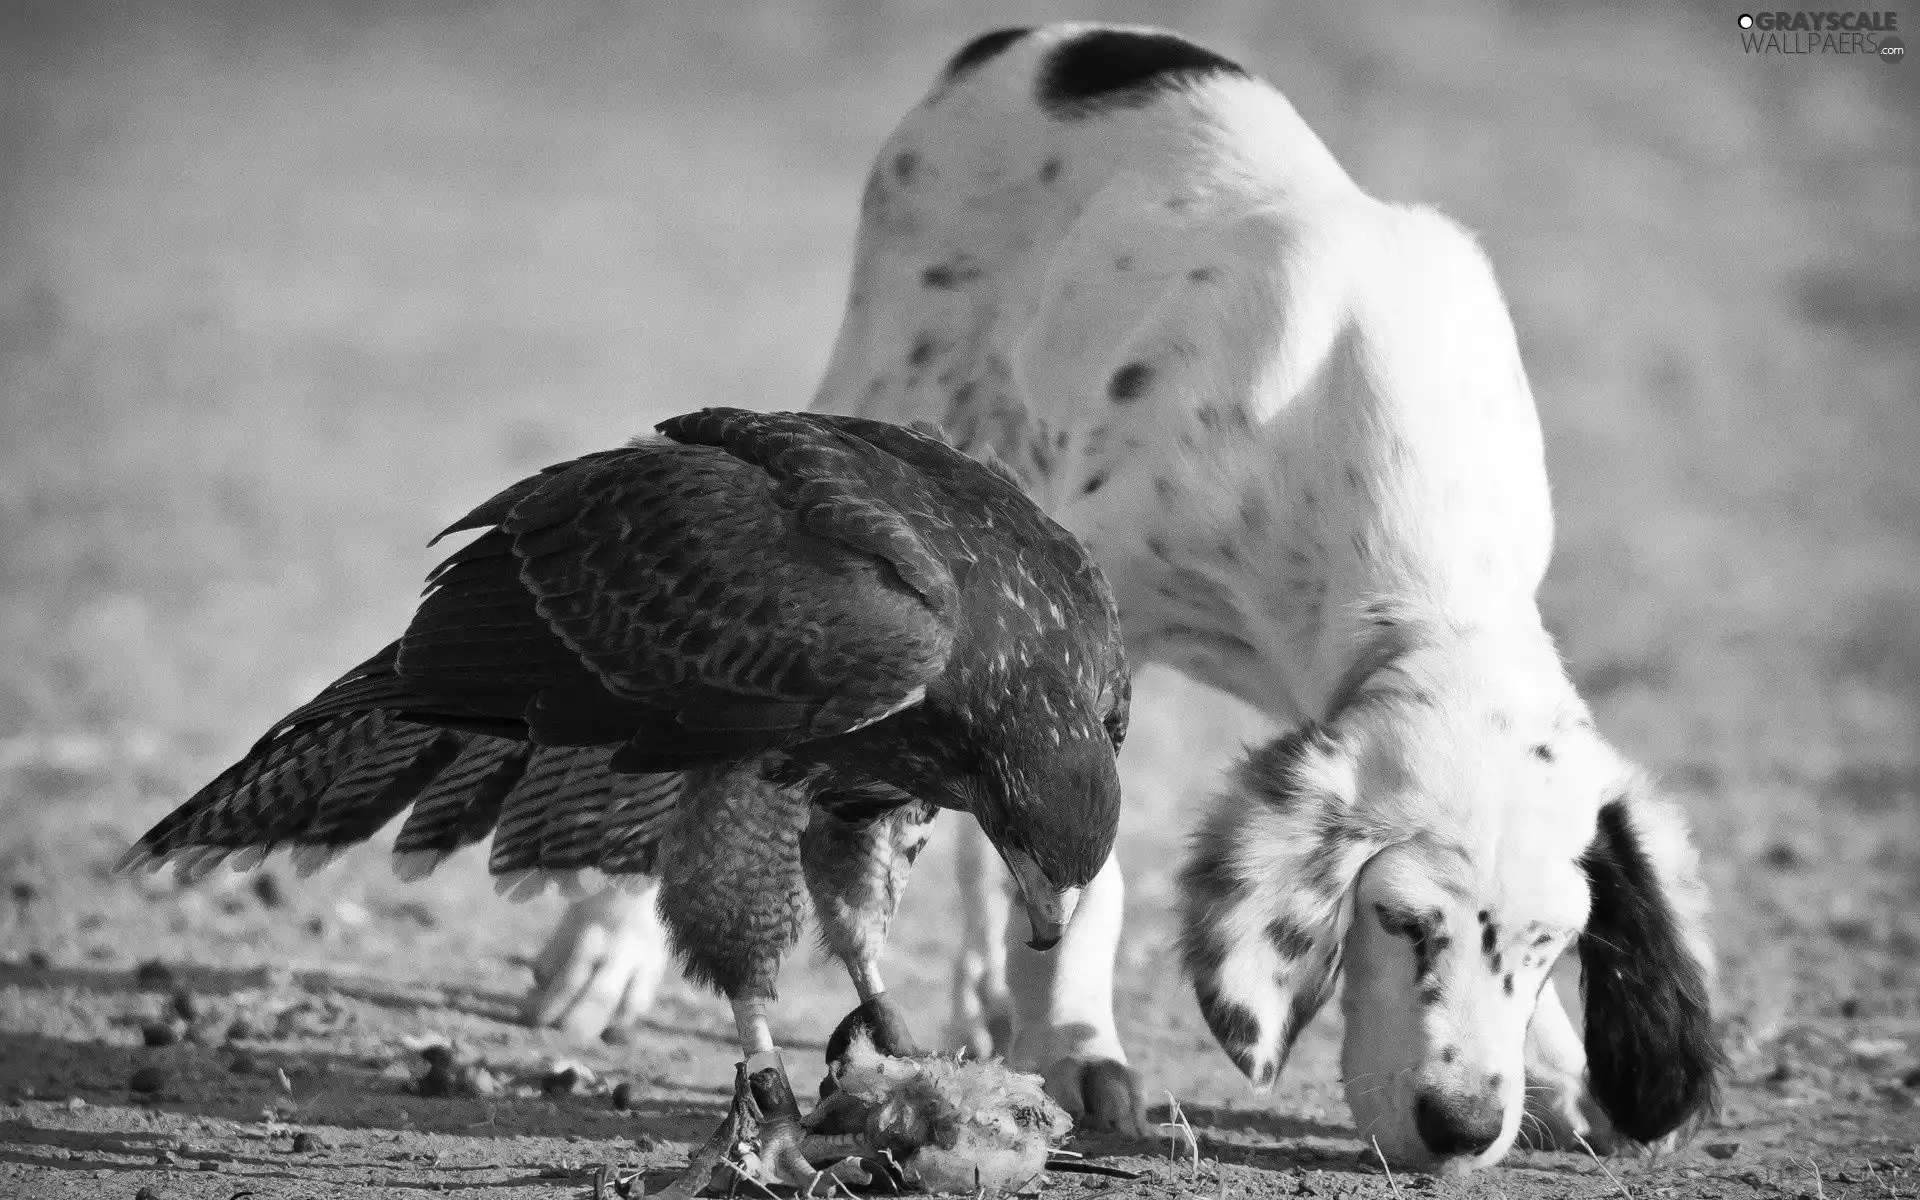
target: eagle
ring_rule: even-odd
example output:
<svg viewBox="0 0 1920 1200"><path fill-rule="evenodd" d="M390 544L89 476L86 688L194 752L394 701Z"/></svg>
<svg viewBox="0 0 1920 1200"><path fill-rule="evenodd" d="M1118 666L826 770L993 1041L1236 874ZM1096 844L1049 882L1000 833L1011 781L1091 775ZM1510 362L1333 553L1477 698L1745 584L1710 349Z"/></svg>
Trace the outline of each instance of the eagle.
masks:
<svg viewBox="0 0 1920 1200"><path fill-rule="evenodd" d="M732 1003L743 1054L735 1111L749 1095L775 1134L765 1150L778 1178L809 1184L790 1086L766 1022L780 960L797 938L809 899L828 946L847 966L861 1001L828 1042L836 1049L863 1035L889 1055L914 1052L904 1019L886 997L876 961L913 857L938 809L971 813L1012 871L1039 950L1051 948L1116 840L1120 794L1115 757L1125 733L1131 689L1116 606L1103 574L1078 539L1043 514L1004 467L971 459L931 432L858 417L713 408L663 421L652 437L550 467L498 494L436 536L479 532L435 569L406 633L276 724L248 753L144 835L121 860L123 870L171 862L190 879L229 859L244 869L282 846L308 871L412 808L394 843L397 870L410 879L491 833L490 867L510 894L528 894L557 872L657 873L662 916L682 965Z"/></svg>

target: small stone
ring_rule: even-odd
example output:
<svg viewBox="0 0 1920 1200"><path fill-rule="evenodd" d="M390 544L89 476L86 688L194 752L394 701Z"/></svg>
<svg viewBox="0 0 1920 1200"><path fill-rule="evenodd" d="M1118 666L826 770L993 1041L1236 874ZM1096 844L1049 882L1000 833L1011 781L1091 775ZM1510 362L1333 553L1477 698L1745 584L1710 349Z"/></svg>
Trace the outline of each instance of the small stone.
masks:
<svg viewBox="0 0 1920 1200"><path fill-rule="evenodd" d="M1916 1066L1907 1072L1901 1079L1901 1083L1905 1088L1920 1090L1920 1066Z"/></svg>
<svg viewBox="0 0 1920 1200"><path fill-rule="evenodd" d="M570 1094L575 1091L580 1079L579 1073L571 1066L549 1071L541 1080L541 1091L549 1096Z"/></svg>
<svg viewBox="0 0 1920 1200"><path fill-rule="evenodd" d="M134 1195L134 1200L162 1200L162 1194L156 1189L150 1186L141 1186Z"/></svg>
<svg viewBox="0 0 1920 1200"><path fill-rule="evenodd" d="M197 1170L204 1172L217 1172L221 1170L221 1165L218 1161L210 1159L202 1159L197 1162Z"/></svg>
<svg viewBox="0 0 1920 1200"><path fill-rule="evenodd" d="M295 1134L291 1144L291 1152L297 1154L304 1154L312 1152L315 1148L315 1140L310 1133L303 1131Z"/></svg>
<svg viewBox="0 0 1920 1200"><path fill-rule="evenodd" d="M139 964L135 970L134 979L136 986L142 990L157 991L172 991L176 986L174 972L167 964L158 960L148 960Z"/></svg>
<svg viewBox="0 0 1920 1200"><path fill-rule="evenodd" d="M81 1097L75 1096L69 1098L66 1103L67 1110L71 1112L79 1112L83 1110L87 1107L87 1102Z"/></svg>
<svg viewBox="0 0 1920 1200"><path fill-rule="evenodd" d="M149 1047L163 1047L175 1044L180 1038L179 1028L171 1022L154 1021L145 1023L142 1027L142 1036L144 1044Z"/></svg>
<svg viewBox="0 0 1920 1200"><path fill-rule="evenodd" d="M165 1072L156 1067L149 1066L136 1069L129 1077L128 1086L131 1091L145 1095L157 1094L165 1088L167 1080Z"/></svg>
<svg viewBox="0 0 1920 1200"><path fill-rule="evenodd" d="M172 999L172 1008L174 1013L183 1020L191 1022L196 1018L199 1012L199 1007L195 996L184 988L174 992Z"/></svg>
<svg viewBox="0 0 1920 1200"><path fill-rule="evenodd" d="M622 1081L614 1086L610 1096L612 1108L616 1111L627 1111L632 1107L633 1095L633 1087L630 1082Z"/></svg>
<svg viewBox="0 0 1920 1200"><path fill-rule="evenodd" d="M29 952L27 956L27 963L29 967L38 970L47 969L51 964L50 956L43 950L36 949Z"/></svg>
<svg viewBox="0 0 1920 1200"><path fill-rule="evenodd" d="M418 1079L417 1088L419 1094L426 1097L441 1097L455 1095L458 1089L458 1081L452 1071L440 1066L430 1066L426 1073Z"/></svg>
<svg viewBox="0 0 1920 1200"><path fill-rule="evenodd" d="M1724 1161L1733 1157L1741 1148L1741 1144L1736 1142L1718 1142L1705 1144L1702 1148L1707 1155L1715 1159Z"/></svg>
<svg viewBox="0 0 1920 1200"><path fill-rule="evenodd" d="M420 1052L421 1056L430 1068L446 1070L452 1068L454 1061L454 1055L451 1047L445 1044L435 1044L423 1048Z"/></svg>
<svg viewBox="0 0 1920 1200"><path fill-rule="evenodd" d="M1841 1017L1847 1019L1852 1019L1858 1017L1860 1008L1858 1000L1854 998L1846 998L1839 1003L1838 1012Z"/></svg>
<svg viewBox="0 0 1920 1200"><path fill-rule="evenodd" d="M243 1051L235 1054L228 1064L228 1071L233 1074L244 1075L256 1073L258 1064L254 1057L248 1053Z"/></svg>
<svg viewBox="0 0 1920 1200"><path fill-rule="evenodd" d="M285 904L285 893L276 876L269 871L262 871L256 874L252 882L252 889L256 897L263 906L269 908L279 908Z"/></svg>

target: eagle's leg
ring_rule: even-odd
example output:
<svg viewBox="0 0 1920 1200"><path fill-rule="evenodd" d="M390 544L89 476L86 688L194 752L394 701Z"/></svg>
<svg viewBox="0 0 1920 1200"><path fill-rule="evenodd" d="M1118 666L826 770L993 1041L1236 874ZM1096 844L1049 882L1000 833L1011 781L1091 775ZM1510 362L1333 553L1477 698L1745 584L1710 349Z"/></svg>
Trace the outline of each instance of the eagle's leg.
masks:
<svg viewBox="0 0 1920 1200"><path fill-rule="evenodd" d="M819 1181L799 1151L801 1116L767 1022L781 960L798 938L805 910L798 844L811 807L803 793L767 782L756 765L738 769L689 772L672 827L663 836L658 857L661 882L658 906L672 946L690 978L723 993L732 1005L742 1053L730 1114L675 1187L690 1195L704 1185L716 1165L729 1165L764 1182L783 1182L807 1190Z"/></svg>
<svg viewBox="0 0 1920 1200"><path fill-rule="evenodd" d="M916 858L930 834L936 809L916 802L867 821L852 821L835 814L832 802L817 806L801 839L801 862L823 944L847 969L861 1003L841 1021L827 1042L826 1058L831 1071L856 1033L865 1032L882 1053L899 1056L919 1053L903 1015L887 995L878 964L888 930ZM822 1084L822 1094L832 1091L832 1074Z"/></svg>

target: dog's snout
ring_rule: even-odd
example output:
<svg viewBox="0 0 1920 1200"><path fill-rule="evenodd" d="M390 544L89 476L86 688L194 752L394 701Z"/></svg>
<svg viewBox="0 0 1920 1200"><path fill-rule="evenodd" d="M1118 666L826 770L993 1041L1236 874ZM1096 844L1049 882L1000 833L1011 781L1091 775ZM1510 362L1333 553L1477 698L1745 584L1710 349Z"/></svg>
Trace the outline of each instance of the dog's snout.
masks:
<svg viewBox="0 0 1920 1200"><path fill-rule="evenodd" d="M1475 1093L1424 1091L1417 1095L1414 1107L1415 1125L1421 1139L1432 1153L1441 1157L1472 1156L1484 1152L1499 1139L1504 1121L1503 1108L1497 1091L1491 1088Z"/></svg>

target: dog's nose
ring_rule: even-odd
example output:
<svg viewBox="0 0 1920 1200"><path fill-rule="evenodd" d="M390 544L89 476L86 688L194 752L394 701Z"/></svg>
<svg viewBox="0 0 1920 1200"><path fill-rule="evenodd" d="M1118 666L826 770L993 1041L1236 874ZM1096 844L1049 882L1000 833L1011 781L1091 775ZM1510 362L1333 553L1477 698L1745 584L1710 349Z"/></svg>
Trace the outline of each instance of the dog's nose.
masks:
<svg viewBox="0 0 1920 1200"><path fill-rule="evenodd" d="M1490 1089L1477 1093L1423 1091L1416 1096L1414 1110L1416 1131L1431 1153L1441 1157L1470 1156L1484 1152L1498 1140L1502 1131L1504 1111L1496 1090Z"/></svg>

